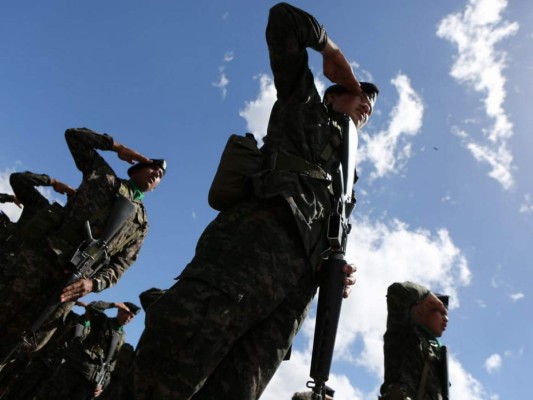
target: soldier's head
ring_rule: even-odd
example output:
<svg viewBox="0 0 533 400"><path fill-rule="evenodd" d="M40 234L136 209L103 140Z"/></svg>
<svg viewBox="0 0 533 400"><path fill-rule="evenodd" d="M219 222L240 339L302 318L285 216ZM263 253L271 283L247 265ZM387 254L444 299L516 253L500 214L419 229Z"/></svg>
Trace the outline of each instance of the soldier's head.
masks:
<svg viewBox="0 0 533 400"><path fill-rule="evenodd" d="M128 174L130 178L141 191L146 192L154 190L159 184L166 172L167 166L166 160L162 159L153 159L149 163L141 162L137 163L128 169Z"/></svg>
<svg viewBox="0 0 533 400"><path fill-rule="evenodd" d="M118 308L117 315L116 319L117 318L119 325L123 326L128 324L140 311L140 307L130 302L124 302L123 304L128 308L126 309L122 308Z"/></svg>
<svg viewBox="0 0 533 400"><path fill-rule="evenodd" d="M336 84L329 87L325 91L323 100L325 105L330 109L338 113L342 113L348 115L358 129L364 126L372 113L374 105L376 101L379 90L376 85L368 82L361 82L362 94L355 94L349 91L344 86Z"/></svg>
<svg viewBox="0 0 533 400"><path fill-rule="evenodd" d="M416 305L413 309L413 317L416 323L423 326L430 331L437 337L441 337L446 329L448 320L448 296L430 293L424 300Z"/></svg>

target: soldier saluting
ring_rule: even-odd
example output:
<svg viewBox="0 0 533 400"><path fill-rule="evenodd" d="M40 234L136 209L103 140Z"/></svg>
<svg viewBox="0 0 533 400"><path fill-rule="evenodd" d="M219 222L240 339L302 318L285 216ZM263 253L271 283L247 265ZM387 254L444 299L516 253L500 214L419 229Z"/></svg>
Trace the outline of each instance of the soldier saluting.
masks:
<svg viewBox="0 0 533 400"><path fill-rule="evenodd" d="M58 228L47 234L37 245L23 247L16 258L17 274L0 292L1 303L0 308L0 355L4 360L20 340L21 335L42 313L42 308L49 303L49 298L54 292L50 290L61 286L65 279L65 272L70 270L69 258L85 239L84 225L88 222L94 236L98 239L104 230L118 195L130 201L134 210L107 245L109 260L93 277L83 276L63 289L58 299L62 304L48 318L32 339L34 349L40 348L54 332L57 320L72 308L73 301L91 292L99 292L114 285L128 268L134 263L148 231L148 224L145 208L142 202L145 193L154 190L159 184L166 170L166 160L152 160L114 140L110 135L98 133L86 128L67 129L65 136L67 143L77 167L84 175L75 197L66 205L63 218ZM115 151L120 159L134 165L128 169L129 180L119 178L97 150Z"/></svg>

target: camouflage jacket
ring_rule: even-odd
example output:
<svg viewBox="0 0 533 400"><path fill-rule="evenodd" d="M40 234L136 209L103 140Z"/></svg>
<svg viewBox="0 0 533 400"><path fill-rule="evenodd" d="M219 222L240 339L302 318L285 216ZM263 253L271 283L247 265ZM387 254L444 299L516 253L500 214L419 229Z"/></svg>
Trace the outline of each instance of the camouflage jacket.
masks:
<svg viewBox="0 0 533 400"><path fill-rule="evenodd" d="M416 400L421 380L424 364L428 362L428 371L423 400L441 400L440 359L440 342L427 331L413 322L411 316L411 307L424 298L430 293L428 289L420 285L410 282L392 284L388 289L387 298L388 315L387 320L387 330L384 336L385 377L381 390L382 400Z"/></svg>
<svg viewBox="0 0 533 400"><path fill-rule="evenodd" d="M10 183L17 198L24 206L17 224L18 228L22 227L26 223L36 214L38 210L45 206L49 205L49 201L35 188L38 186L51 186L51 180L49 176L45 174L37 174L28 171L24 172L11 173L10 177Z"/></svg>
<svg viewBox="0 0 533 400"><path fill-rule="evenodd" d="M10 194L8 194L0 193L0 203L3 203L14 202L14 196Z"/></svg>
<svg viewBox="0 0 533 400"><path fill-rule="evenodd" d="M113 138L106 134L100 134L85 128L68 129L65 134L66 140L77 167L83 174L83 180L75 195L65 206L65 216L61 227L52 235L48 239L51 249L60 257L69 254L83 241L83 226L87 220L90 224L93 237L97 238L101 235L113 205L115 195L119 193L125 196L135 204L136 210L133 216L127 221L108 245L111 260L109 265L99 270L94 277L99 279L103 284L103 289L113 286L123 274L136 260L141 247L148 230L148 224L144 205L139 201L134 199L134 191L129 181L118 178L112 169L96 150L111 150L113 145Z"/></svg>
<svg viewBox="0 0 533 400"><path fill-rule="evenodd" d="M339 158L337 152L324 157L324 150L334 135L338 135L338 130L331 121L326 107L323 105L308 64L307 47L319 51L323 49L327 42L327 33L314 17L305 12L286 3L281 3L271 8L266 33L271 65L277 92L277 100L271 112L267 133L261 150L266 154L281 153L298 157L321 167L328 173L332 173L332 166ZM317 266L320 252L326 249L325 232L326 222L332 208L332 199L328 189L329 182L284 170L271 170L267 168L254 179L254 190L257 197L266 198L281 195L290 205L305 247L313 265Z"/></svg>
<svg viewBox="0 0 533 400"><path fill-rule="evenodd" d="M74 342L68 349L65 354L65 359L68 367L77 371L88 380L91 381L95 378L96 373L99 368L108 357L108 354L113 335L119 335L119 341L110 358L110 366L106 383L109 383L110 375L114 368L117 361L117 357L123 344L125 343L125 334L122 326L118 324L117 319L108 317L103 311L114 307L113 303L98 301L89 304L86 308L86 317L90 322L90 330L83 341Z"/></svg>

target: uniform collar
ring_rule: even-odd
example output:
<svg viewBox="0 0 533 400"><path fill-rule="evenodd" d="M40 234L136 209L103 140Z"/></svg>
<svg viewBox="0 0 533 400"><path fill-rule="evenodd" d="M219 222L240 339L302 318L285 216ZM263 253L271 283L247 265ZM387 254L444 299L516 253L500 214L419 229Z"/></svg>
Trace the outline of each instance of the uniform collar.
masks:
<svg viewBox="0 0 533 400"><path fill-rule="evenodd" d="M144 191L143 193L131 178L129 181L131 187L133 191L133 200L137 200L142 202L144 198Z"/></svg>

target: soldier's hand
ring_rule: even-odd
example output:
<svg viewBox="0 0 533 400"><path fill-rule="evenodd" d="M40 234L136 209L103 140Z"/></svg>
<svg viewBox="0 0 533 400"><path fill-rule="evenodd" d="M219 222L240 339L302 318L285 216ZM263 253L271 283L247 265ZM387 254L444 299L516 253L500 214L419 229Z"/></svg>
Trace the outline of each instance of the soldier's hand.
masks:
<svg viewBox="0 0 533 400"><path fill-rule="evenodd" d="M343 271L348 275L345 279L345 285L343 294L343 298L347 298L349 295L351 291L352 287L355 283L356 282L355 273L357 269L355 265L351 264L345 264L343 268Z"/></svg>
<svg viewBox="0 0 533 400"><path fill-rule="evenodd" d="M113 145L113 150L117 152L118 156L121 160L125 161L133 165L135 161L140 162L144 162L149 163L151 160L138 152L127 147L115 141Z"/></svg>
<svg viewBox="0 0 533 400"><path fill-rule="evenodd" d="M121 302L117 303L114 303L115 307L118 309L122 309L128 312L130 312L129 308L123 303L119 303Z"/></svg>
<svg viewBox="0 0 533 400"><path fill-rule="evenodd" d="M52 179L52 186L54 190L58 193L63 194L65 194L70 197L76 193L76 190L68 185L62 182Z"/></svg>
<svg viewBox="0 0 533 400"><path fill-rule="evenodd" d="M323 61L323 73L332 82L342 85L354 94L359 94L362 92L360 84L356 78L350 65L344 55L335 43L329 38L325 47L322 51Z"/></svg>
<svg viewBox="0 0 533 400"><path fill-rule="evenodd" d="M93 281L90 279L81 279L65 287L62 292L60 296L60 301L63 302L74 301L88 294L92 291L93 285Z"/></svg>
<svg viewBox="0 0 533 400"><path fill-rule="evenodd" d="M22 208L22 204L20 200L16 197L18 196L13 195L13 202L18 208Z"/></svg>
<svg viewBox="0 0 533 400"><path fill-rule="evenodd" d="M97 386L95 389L93 394L95 398L101 395L103 391L103 390L102 386Z"/></svg>

